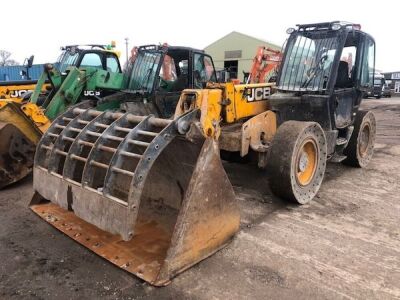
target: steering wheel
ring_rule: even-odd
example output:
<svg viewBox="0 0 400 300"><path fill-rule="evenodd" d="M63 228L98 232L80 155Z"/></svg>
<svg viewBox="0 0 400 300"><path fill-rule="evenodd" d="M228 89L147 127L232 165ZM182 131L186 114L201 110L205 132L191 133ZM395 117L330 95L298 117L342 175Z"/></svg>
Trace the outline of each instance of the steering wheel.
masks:
<svg viewBox="0 0 400 300"><path fill-rule="evenodd" d="M326 54L322 56L316 65L316 66L309 68L306 72L307 77L311 78L312 77L316 75L317 70L322 70L326 60L328 59L328 55Z"/></svg>

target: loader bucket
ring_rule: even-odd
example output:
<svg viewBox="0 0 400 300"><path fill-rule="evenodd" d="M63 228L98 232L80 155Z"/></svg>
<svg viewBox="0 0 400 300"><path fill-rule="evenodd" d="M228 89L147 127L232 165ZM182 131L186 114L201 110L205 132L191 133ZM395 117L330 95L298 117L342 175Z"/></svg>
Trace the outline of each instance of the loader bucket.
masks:
<svg viewBox="0 0 400 300"><path fill-rule="evenodd" d="M228 243L239 228L239 212L232 187L221 164L217 142L210 138L199 137L188 139L178 131L180 124L193 124L197 111L191 112L175 120L158 119L152 116L143 117L125 113L100 112L93 110L74 109L67 112L69 117L59 116L39 143L35 158L34 173L34 184L35 194L31 203L31 209L45 220L78 242L114 264L154 285L160 286L168 284L174 276L212 254Z"/></svg>
<svg viewBox="0 0 400 300"><path fill-rule="evenodd" d="M32 171L34 154L36 146L39 141L41 136L41 132L29 118L24 113L20 108L20 105L13 102L8 102L2 101L0 111L0 189L27 176Z"/></svg>

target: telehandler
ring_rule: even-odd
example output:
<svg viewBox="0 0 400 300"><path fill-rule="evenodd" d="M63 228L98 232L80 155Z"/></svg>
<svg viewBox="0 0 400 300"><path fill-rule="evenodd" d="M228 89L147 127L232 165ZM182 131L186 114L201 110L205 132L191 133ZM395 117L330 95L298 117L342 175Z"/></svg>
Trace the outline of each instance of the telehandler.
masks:
<svg viewBox="0 0 400 300"><path fill-rule="evenodd" d="M144 115L137 106L124 103L124 110L119 112L72 108L55 120L38 145L34 165L34 194L30 206L34 212L70 237L109 261L154 285L167 285L174 276L212 254L228 243L239 229L240 216L233 189L220 161L220 149L257 157L258 165L266 168L266 182L277 196L303 204L311 200L319 190L328 160L341 161L359 167L365 167L372 157L376 124L372 113L359 110L363 90L373 83L375 48L374 40L356 24L335 21L325 23L298 25L296 29L290 29L277 81L277 92L270 96L271 84L247 84L241 85L208 83L205 89L184 89L176 106L173 120L158 114L159 106L152 98L142 98L140 104L154 111L154 115ZM194 57L194 66L203 84L212 79L207 72L206 56ZM351 65L343 59L351 54L355 59Z"/></svg>

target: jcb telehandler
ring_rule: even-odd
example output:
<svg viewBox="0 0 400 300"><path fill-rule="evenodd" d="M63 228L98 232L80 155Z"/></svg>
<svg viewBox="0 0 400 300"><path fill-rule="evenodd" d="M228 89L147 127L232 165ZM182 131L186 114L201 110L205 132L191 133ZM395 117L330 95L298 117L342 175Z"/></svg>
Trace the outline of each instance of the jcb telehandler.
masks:
<svg viewBox="0 0 400 300"><path fill-rule="evenodd" d="M142 116L136 106L126 103L124 112L102 112L92 109L73 108L55 120L38 145L34 168L34 195L30 208L45 220L81 244L120 267L155 285L165 285L176 275L223 247L239 229L240 218L234 192L220 160L220 149L258 157L258 165L266 168L272 190L278 196L301 203L309 202L319 190L328 160L341 161L360 167L367 165L372 155L375 136L375 120L372 112L358 111L363 90L373 83L375 47L374 40L355 24L340 22L298 25L296 29L291 29L278 76L276 93L270 96L270 85L209 84L206 88L184 90L176 107L173 120L150 115ZM213 78L207 75L207 56L194 56L194 67L199 66L199 77L204 83ZM153 100L142 98L141 104L158 114L159 105ZM144 73L144 79L151 75L149 71Z"/></svg>
<svg viewBox="0 0 400 300"><path fill-rule="evenodd" d="M83 47L71 46L66 47L64 56L60 61L60 71L51 65L46 65L44 74L38 82L37 86L28 103L21 105L9 102L0 103L0 133L3 143L0 149L0 188L25 177L32 169L35 147L42 134L59 114L80 101L91 100L91 106L96 105L99 110L110 109L121 106L133 107L147 114L149 109L154 109L153 102L157 104L159 117L169 117L173 114L181 92L185 88L203 87L193 75L194 70L192 66L193 58L197 55L204 55L203 51L184 47L164 46L151 45L135 48L131 61L122 75L117 53L97 45L90 45L89 49ZM38 105L41 86L48 78L53 87L47 98ZM211 58L208 72L215 78L215 73ZM71 64L76 66L67 66Z"/></svg>

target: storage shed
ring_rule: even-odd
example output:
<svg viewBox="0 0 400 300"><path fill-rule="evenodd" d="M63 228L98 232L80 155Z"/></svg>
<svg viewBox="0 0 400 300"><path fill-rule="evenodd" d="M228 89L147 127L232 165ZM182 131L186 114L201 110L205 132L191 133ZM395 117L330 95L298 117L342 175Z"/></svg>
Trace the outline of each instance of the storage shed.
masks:
<svg viewBox="0 0 400 300"><path fill-rule="evenodd" d="M244 79L244 72L249 72L258 47L262 46L271 48L275 50L280 50L281 46L270 42L241 33L234 31L212 43L204 49L206 53L210 54L213 58L216 69L219 70L225 69L229 71L232 78L237 78L243 81Z"/></svg>

